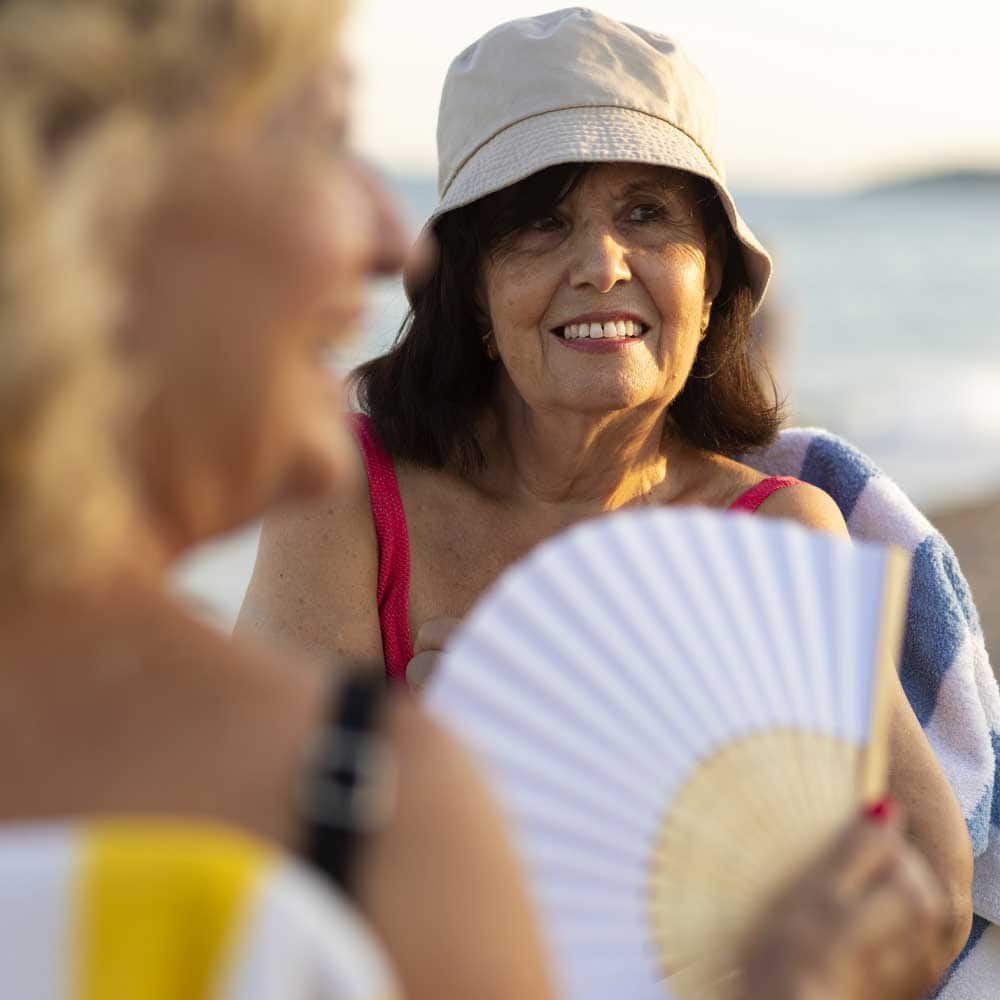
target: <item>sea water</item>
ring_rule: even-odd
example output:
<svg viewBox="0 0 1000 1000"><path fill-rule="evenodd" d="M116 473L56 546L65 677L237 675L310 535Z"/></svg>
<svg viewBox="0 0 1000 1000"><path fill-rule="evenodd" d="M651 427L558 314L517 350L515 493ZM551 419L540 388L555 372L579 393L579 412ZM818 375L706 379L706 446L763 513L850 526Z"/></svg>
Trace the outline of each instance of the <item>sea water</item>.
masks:
<svg viewBox="0 0 1000 1000"><path fill-rule="evenodd" d="M776 260L765 319L776 347L778 380L788 399L792 423L826 427L860 446L926 510L1000 493L1000 186L944 184L918 188L891 188L864 194L824 195L736 194L742 213ZM227 625L235 618L252 567L257 533L253 527L230 540L210 546L186 560L178 574L181 587ZM394 338L407 306L398 281L381 281L374 286L366 330L339 362L346 367L384 350ZM415 229L436 200L432 178L388 178Z"/></svg>

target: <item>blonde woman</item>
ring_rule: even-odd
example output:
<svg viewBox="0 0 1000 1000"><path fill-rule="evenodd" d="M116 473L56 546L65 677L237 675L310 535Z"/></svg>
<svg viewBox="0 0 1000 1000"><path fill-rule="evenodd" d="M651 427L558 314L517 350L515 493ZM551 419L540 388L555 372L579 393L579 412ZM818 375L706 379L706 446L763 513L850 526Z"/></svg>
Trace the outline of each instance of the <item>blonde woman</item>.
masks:
<svg viewBox="0 0 1000 1000"><path fill-rule="evenodd" d="M408 997L544 998L550 994L527 900L492 806L458 750L404 698L381 698L382 687L349 682L338 697L327 675L228 640L189 616L164 588L167 565L185 547L241 523L272 503L332 489L345 474L345 439L335 418L340 393L324 366L324 348L355 330L368 276L398 267L403 247L399 224L385 197L347 149L346 75L336 53L337 5L321 0L277 4L255 0L23 0L0 7L2 257L4 261L0 489L4 595L1 608L0 817L7 822L78 817L94 813L171 814L224 821L307 852L352 893L386 947ZM398 776L387 809L362 813L324 779L344 762L314 751L322 733L346 726L382 742ZM353 775L370 792L386 784L386 768ZM331 796L343 815L329 819Z"/></svg>
<svg viewBox="0 0 1000 1000"><path fill-rule="evenodd" d="M337 488L348 469L343 429L333 415L338 395L319 359L327 340L350 335L368 276L398 266L401 238L391 208L346 148L345 78L330 43L337 21L326 1L212 0L166 3L105 0L23 0L0 8L2 254L5 264L2 341L6 359L27 358L5 369L1 530L8 560L0 622L3 693L0 699L0 817L10 822L109 812L219 819L305 851L352 892L393 959L408 997L542 998L551 995L532 917L493 805L455 746L401 696L381 702L377 686L350 678L332 700L325 675L246 645L231 645L177 606L163 586L165 567L185 547L239 523L271 504ZM854 957L864 945L893 961L917 940L931 965L946 917L940 886L894 827L863 820L815 877L837 895L838 909L819 905L819 925L840 948L820 956L800 941L790 958L751 966L752 996L862 997L833 955ZM344 811L344 823L327 823L308 792L322 785L322 767L340 764L309 751L329 722L333 718L379 740L396 762L396 793L388 810ZM790 914L801 919L824 898L807 885L761 929L760 954L784 953ZM890 962L875 981L884 996L913 996L923 964ZM384 770L353 775L366 793L384 789ZM863 914L884 928L876 941L851 931ZM115 414L118 448L108 447Z"/></svg>

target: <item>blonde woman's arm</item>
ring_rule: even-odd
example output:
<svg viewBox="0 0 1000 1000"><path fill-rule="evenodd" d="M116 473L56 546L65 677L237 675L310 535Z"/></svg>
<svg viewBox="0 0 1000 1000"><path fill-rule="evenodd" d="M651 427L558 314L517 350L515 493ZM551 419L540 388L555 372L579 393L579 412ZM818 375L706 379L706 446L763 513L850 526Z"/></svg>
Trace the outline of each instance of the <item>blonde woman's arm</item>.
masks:
<svg viewBox="0 0 1000 1000"><path fill-rule="evenodd" d="M392 819L361 849L354 883L360 908L386 946L409 1000L550 1000L554 997L533 907L499 811L475 768L452 738L422 712L413 698L397 693L386 723L399 769L396 806Z"/></svg>

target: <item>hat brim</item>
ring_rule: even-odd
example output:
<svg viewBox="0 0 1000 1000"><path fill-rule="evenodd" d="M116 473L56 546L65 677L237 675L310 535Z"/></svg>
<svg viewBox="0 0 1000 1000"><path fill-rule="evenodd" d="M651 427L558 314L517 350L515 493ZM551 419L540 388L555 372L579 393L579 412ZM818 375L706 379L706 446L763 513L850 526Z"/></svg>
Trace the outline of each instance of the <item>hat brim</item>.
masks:
<svg viewBox="0 0 1000 1000"><path fill-rule="evenodd" d="M699 146L688 135L665 120L643 112L619 107L583 107L563 109L532 116L505 128L474 151L446 182L439 202L425 228L431 227L442 215L516 183L549 167L566 163L626 162L666 166L695 174L710 181L716 189L729 222L742 251L756 309L763 299L772 272L772 260L740 215L720 173Z"/></svg>

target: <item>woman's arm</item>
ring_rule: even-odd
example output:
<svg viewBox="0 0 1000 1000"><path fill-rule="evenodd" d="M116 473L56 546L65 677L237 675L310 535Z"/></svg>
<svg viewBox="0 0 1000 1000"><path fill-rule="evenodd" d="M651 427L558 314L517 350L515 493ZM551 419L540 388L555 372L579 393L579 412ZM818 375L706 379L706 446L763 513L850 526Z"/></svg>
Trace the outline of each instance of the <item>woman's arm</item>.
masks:
<svg viewBox="0 0 1000 1000"><path fill-rule="evenodd" d="M906 831L908 838L922 852L941 884L950 908L949 962L959 954L968 936L972 918L971 901L972 859L971 841L956 798L936 759L906 696L898 677L893 675L893 704L889 740L889 792L900 803L907 818ZM834 501L824 492L806 483L777 491L760 506L759 513L770 516L791 518L810 527L848 537L846 525Z"/></svg>
<svg viewBox="0 0 1000 1000"><path fill-rule="evenodd" d="M453 739L419 709L414 699L396 696L386 723L398 768L396 809L390 821L362 848L355 882L359 907L385 945L409 1000L553 1000L547 962L542 946L536 914L501 814L473 765Z"/></svg>
<svg viewBox="0 0 1000 1000"><path fill-rule="evenodd" d="M957 800L935 757L897 676L893 675L893 704L889 740L889 790L903 807L906 818L905 832L909 840L921 850L942 886L950 918L947 942L950 952L947 958L949 963L957 957L968 938L972 917L971 888L973 865L971 840Z"/></svg>
<svg viewBox="0 0 1000 1000"><path fill-rule="evenodd" d="M376 597L378 554L366 482L362 471L333 499L268 517L262 529L254 570L236 626L236 635L266 641L326 663L333 657L381 662L383 656Z"/></svg>

